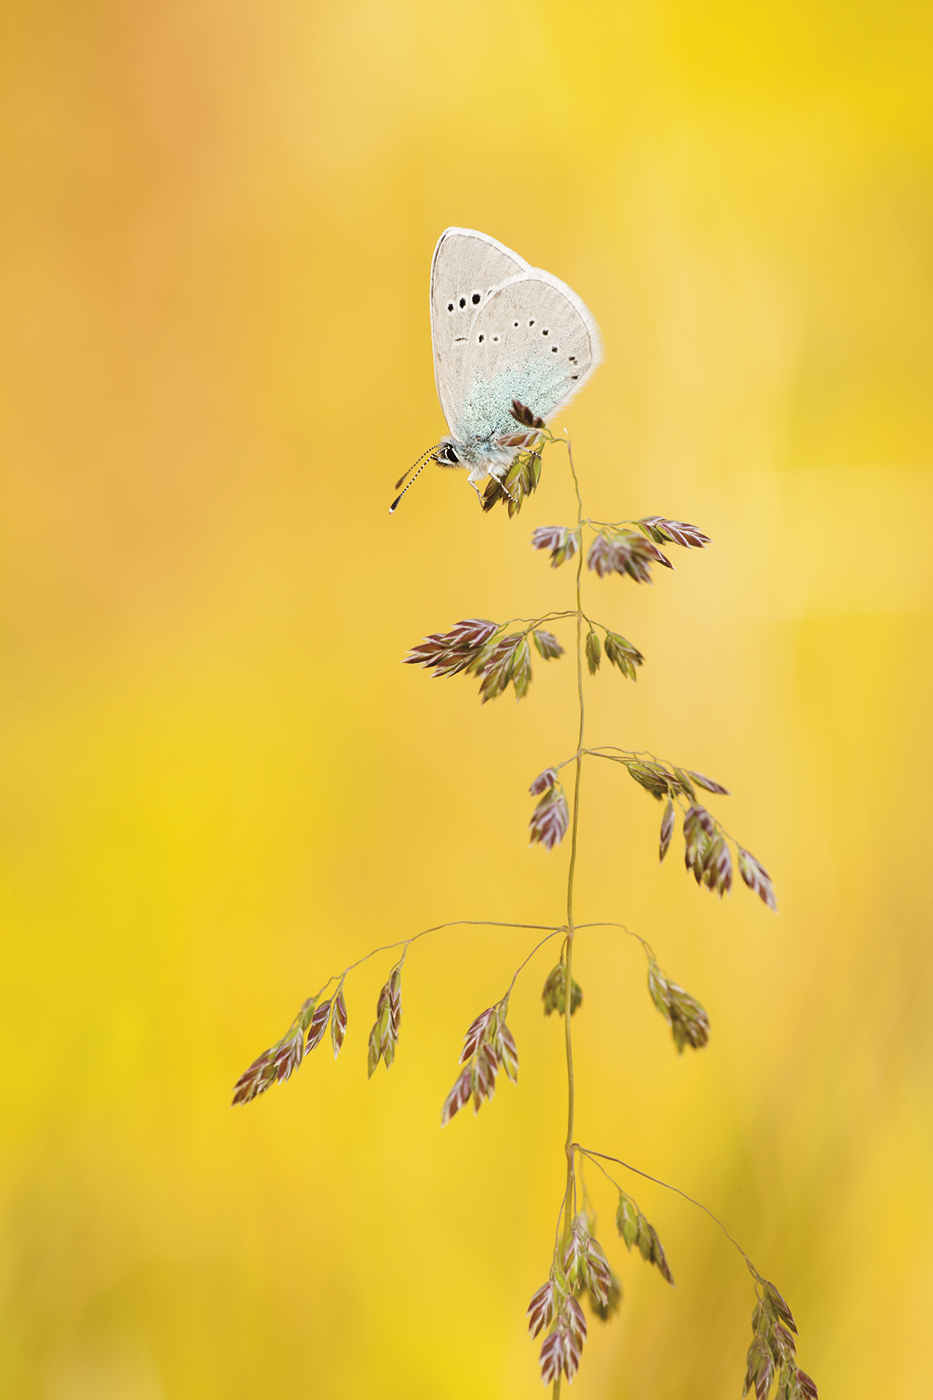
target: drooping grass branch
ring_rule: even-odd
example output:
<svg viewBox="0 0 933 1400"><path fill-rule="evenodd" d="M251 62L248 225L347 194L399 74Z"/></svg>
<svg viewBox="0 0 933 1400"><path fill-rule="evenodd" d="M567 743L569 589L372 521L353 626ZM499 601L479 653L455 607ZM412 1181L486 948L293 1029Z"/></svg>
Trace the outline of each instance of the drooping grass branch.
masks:
<svg viewBox="0 0 933 1400"><path fill-rule="evenodd" d="M317 992L305 1000L285 1034L258 1057L240 1077L234 1087L233 1106L245 1104L263 1093L274 1084L285 1082L301 1064L305 1056L321 1042L332 1010L342 1026L334 1041L335 1059L342 1045L347 1023L347 1014L342 988L348 975L378 954L402 948L402 953L378 998L376 1023L370 1038L370 1077L381 1060L391 1067L401 1017L400 986L401 970L410 947L428 935L456 927L493 927L547 932L548 939L562 930L547 926L488 920L454 920L425 929L407 939L379 946L327 979ZM381 1047L379 1055L372 1061L373 1036L379 1028L388 1005L387 1023L374 1042ZM323 994L333 982L339 983L336 994L322 1002ZM389 1046L389 1036L393 1042L387 1059L385 1052Z"/></svg>
<svg viewBox="0 0 933 1400"><path fill-rule="evenodd" d="M635 1202L603 1166L604 1161L611 1162L680 1196L708 1216L742 1257L754 1281L756 1302L752 1320L753 1340L749 1349L743 1394L754 1388L758 1399L768 1396L774 1379L778 1381L778 1400L817 1400L817 1387L811 1377L796 1365L796 1324L789 1307L774 1285L759 1273L750 1257L721 1221L708 1207L679 1188L618 1158L574 1144L575 1153L594 1162L619 1192L616 1220L618 1230L630 1251L636 1242L643 1258L656 1265L668 1283L674 1283L663 1250L654 1229L640 1212Z"/></svg>
<svg viewBox="0 0 933 1400"><path fill-rule="evenodd" d="M650 943L616 920L576 922L575 904L584 764L596 760L613 762L663 806L658 851L664 861L681 813L685 865L700 885L723 896L731 891L735 863L742 881L775 911L774 885L760 862L732 837L697 795L729 796L725 786L701 773L644 751L609 745L585 746L585 673L595 678L604 658L623 678L635 682L646 657L613 626L594 620L583 608L583 567L602 581L614 577L650 584L654 567L674 568L660 546L705 549L712 541L693 525L659 516L610 523L587 519L570 441L554 437L530 410L513 400L513 417L523 430L498 441L518 453L503 477L490 477L482 500L484 511L503 504L512 518L540 482L543 453L551 444L565 448L577 505L576 524L537 529L531 547L548 552L552 568L576 559L574 607L501 622L472 617L424 638L403 659L442 678L463 674L477 679L483 704L500 696L511 686L518 700L527 696L533 679L532 659L558 660L565 650L547 624L573 623L578 715L575 751L538 774L528 789L537 800L529 821L530 843L551 852L569 835L565 922L554 926L467 919L441 924L373 950L328 979L302 1006L285 1035L255 1060L235 1085L234 1104L243 1104L288 1078L329 1031L335 1056L343 1046L349 1021L344 986L353 970L379 953L397 953L379 994L368 1046L368 1073L394 1062L400 1036L402 970L411 947L429 934L457 927L487 926L543 934L518 965L504 994L475 1017L465 1033L456 1079L441 1109L443 1126L472 1101L475 1112L493 1096L500 1068L512 1083L518 1082L519 1054L506 1017L518 977L544 945L561 936L559 960L546 977L542 994L544 1015L558 1014L563 1024L567 1095L566 1127L562 1147L565 1173L548 1276L527 1307L531 1336L544 1335L540 1356L541 1376L559 1400L562 1380L573 1381L589 1330L582 1301L594 1317L605 1321L621 1306L621 1287L600 1241L583 1171L585 1161L595 1165L617 1189L616 1227L628 1250L636 1249L671 1284L674 1277L655 1227L603 1164L612 1163L676 1192L711 1216L742 1255L754 1280L756 1299L744 1390L767 1400L776 1385L778 1400L816 1400L816 1385L796 1364L796 1324L787 1303L705 1205L623 1160L581 1145L576 1136L573 1019L583 1004L583 991L572 975L576 938L587 929L612 926L639 942L647 960L648 995L669 1027L677 1052L702 1049L710 1039L710 1021L702 1004L663 971ZM559 773L573 765L573 782L569 803Z"/></svg>

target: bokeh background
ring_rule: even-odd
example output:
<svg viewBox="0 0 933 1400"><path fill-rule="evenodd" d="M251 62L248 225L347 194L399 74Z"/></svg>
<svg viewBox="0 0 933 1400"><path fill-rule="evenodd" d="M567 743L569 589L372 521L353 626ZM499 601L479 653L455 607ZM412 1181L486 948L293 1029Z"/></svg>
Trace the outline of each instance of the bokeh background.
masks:
<svg viewBox="0 0 933 1400"><path fill-rule="evenodd" d="M466 1023L504 990L532 935L457 928L423 941L408 959L400 1058L367 1084L364 1047L387 957L349 981L350 1033L336 1065L324 1046L288 1085L233 1113L230 1085L326 976L374 946L454 918L560 921L566 853L527 849L528 781L574 747L573 675L569 660L538 668L529 699L479 707L472 681L435 682L397 662L410 643L469 614L501 618L567 602L572 579L527 548L531 528L573 518L560 457L518 520L482 515L462 475L430 470L390 520L391 483L444 429L433 387L426 292L431 249L447 224L481 227L573 285L603 325L606 363L566 417L594 517L663 513L695 522L717 541L648 588L590 580L590 605L647 653L638 687L603 673L591 685L592 740L646 747L713 774L735 792L716 809L773 873L782 906L777 919L742 888L721 905L656 855L658 808L610 764L585 774L579 916L627 920L712 1015L709 1049L680 1059L648 1000L638 946L610 932L582 936L576 966L587 1000L576 1027L579 1137L701 1197L787 1295L800 1321L802 1361L829 1398L924 1394L933 1285L929 836L933 486L933 12L926 3L563 3L297 0L9 0L2 10L3 910L0 1392L11 1400L261 1400L274 1396L431 1400L542 1395L523 1308L546 1274L561 1185L565 1097L559 1027L540 1015L546 951L520 979L511 1010L523 1075L478 1116L437 1128ZM595 1328L574 1393L587 1400L739 1395L753 1296L742 1262L706 1217L658 1187L630 1182L669 1250L676 1291L614 1239L611 1194L590 1182L627 1302L611 1328Z"/></svg>

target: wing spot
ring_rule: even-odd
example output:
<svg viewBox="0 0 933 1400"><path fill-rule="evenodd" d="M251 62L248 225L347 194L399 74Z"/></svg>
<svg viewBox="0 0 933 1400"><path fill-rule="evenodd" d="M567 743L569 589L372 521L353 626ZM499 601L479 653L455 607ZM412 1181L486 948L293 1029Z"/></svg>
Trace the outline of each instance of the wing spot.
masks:
<svg viewBox="0 0 933 1400"><path fill-rule="evenodd" d="M569 356L569 363L574 364L578 363L577 362L577 358L573 356Z"/></svg>
<svg viewBox="0 0 933 1400"><path fill-rule="evenodd" d="M551 348L551 352L554 353L558 353L558 346L556 345L552 345Z"/></svg>
<svg viewBox="0 0 933 1400"><path fill-rule="evenodd" d="M574 382L575 381L580 377L577 375L572 375L571 378Z"/></svg>
<svg viewBox="0 0 933 1400"><path fill-rule="evenodd" d="M542 334L545 336L549 335L549 329L545 328L542 328Z"/></svg>
<svg viewBox="0 0 933 1400"><path fill-rule="evenodd" d="M447 307L448 311L452 313L454 310L454 302L449 302Z"/></svg>
<svg viewBox="0 0 933 1400"><path fill-rule="evenodd" d="M476 305L480 303L481 297L481 293L477 292L473 292L471 299L473 304Z"/></svg>
<svg viewBox="0 0 933 1400"><path fill-rule="evenodd" d="M535 324L535 320L534 319L530 319L528 323L529 327L533 326Z"/></svg>
<svg viewBox="0 0 933 1400"><path fill-rule="evenodd" d="M494 335L493 338L493 342L496 343L498 342L500 338L499 335Z"/></svg>
<svg viewBox="0 0 933 1400"><path fill-rule="evenodd" d="M478 337L478 343L483 343L483 342L485 338L484 334L480 334Z"/></svg>
<svg viewBox="0 0 933 1400"><path fill-rule="evenodd" d="M516 321L513 324L513 328L518 328L520 322Z"/></svg>
<svg viewBox="0 0 933 1400"><path fill-rule="evenodd" d="M464 297L459 298L459 305L462 310L466 306L466 301Z"/></svg>

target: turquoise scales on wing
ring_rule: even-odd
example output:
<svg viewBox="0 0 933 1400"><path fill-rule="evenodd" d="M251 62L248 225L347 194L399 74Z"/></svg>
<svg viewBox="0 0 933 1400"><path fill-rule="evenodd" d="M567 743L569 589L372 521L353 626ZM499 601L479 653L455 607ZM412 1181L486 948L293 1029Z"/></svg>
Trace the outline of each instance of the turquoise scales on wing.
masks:
<svg viewBox="0 0 933 1400"><path fill-rule="evenodd" d="M471 325L463 359L459 399L450 406L451 441L461 460L474 468L497 462L496 439L515 431L510 405L515 398L546 422L571 399L596 367L598 351L595 328L585 308L569 290L534 271L503 284L478 310ZM506 459L510 464L515 452L511 449ZM479 477L493 473L486 468Z"/></svg>

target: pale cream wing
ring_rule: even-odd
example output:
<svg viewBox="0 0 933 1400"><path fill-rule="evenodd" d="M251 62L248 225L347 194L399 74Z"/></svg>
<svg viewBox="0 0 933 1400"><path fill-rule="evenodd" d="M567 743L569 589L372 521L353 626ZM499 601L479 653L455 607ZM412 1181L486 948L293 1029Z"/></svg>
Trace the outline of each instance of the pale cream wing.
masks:
<svg viewBox="0 0 933 1400"><path fill-rule="evenodd" d="M503 281L529 269L527 262L492 237L473 230L449 228L440 237L433 255L430 284L431 322L436 384L439 400L452 435L461 441L464 437L462 416L463 398L463 363L472 325L479 310Z"/></svg>
<svg viewBox="0 0 933 1400"><path fill-rule="evenodd" d="M570 288L545 271L533 269L508 281L481 303L469 329L463 362L462 426L467 437L483 441L518 430L510 411L512 400L517 399L546 421L552 418L582 387L601 361L601 344L597 324L585 304Z"/></svg>

